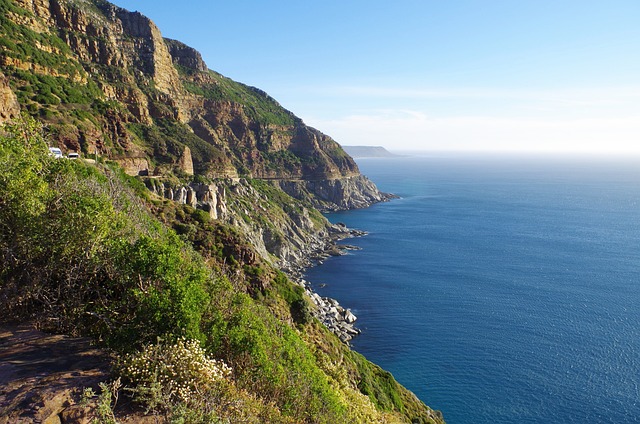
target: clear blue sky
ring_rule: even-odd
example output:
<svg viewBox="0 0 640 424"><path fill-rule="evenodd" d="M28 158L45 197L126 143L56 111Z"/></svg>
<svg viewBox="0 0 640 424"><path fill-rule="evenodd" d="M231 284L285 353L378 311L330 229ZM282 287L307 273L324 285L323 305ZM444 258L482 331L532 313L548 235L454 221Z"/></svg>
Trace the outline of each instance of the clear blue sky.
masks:
<svg viewBox="0 0 640 424"><path fill-rule="evenodd" d="M346 145L382 145L392 150L411 149L438 150L484 150L620 152L640 152L640 0L399 0L394 2L373 0L273 1L251 0L217 1L115 0L116 5L148 15L159 27L165 37L178 39L200 51L209 67L233 79L263 89L306 122Z"/></svg>

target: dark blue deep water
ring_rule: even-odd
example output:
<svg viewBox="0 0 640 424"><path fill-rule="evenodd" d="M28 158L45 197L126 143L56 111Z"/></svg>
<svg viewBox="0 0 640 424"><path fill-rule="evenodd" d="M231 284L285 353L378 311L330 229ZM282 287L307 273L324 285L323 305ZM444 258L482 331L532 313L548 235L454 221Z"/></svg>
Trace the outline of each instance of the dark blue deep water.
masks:
<svg viewBox="0 0 640 424"><path fill-rule="evenodd" d="M363 248L309 270L307 277L321 295L333 297L354 311L363 334L353 341L354 348L390 372L431 407L442 410L448 423L638 423L640 414L640 160L595 158L433 156L358 160L362 172L375 181L381 190L398 194L402 198L366 209L328 215L330 220L371 232L368 236L346 241Z"/></svg>

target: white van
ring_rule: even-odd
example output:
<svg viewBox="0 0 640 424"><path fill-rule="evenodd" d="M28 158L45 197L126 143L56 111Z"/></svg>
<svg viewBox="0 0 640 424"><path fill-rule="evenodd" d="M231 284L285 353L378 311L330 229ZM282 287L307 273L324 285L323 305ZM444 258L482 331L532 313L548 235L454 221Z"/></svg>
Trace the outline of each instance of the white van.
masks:
<svg viewBox="0 0 640 424"><path fill-rule="evenodd" d="M75 152L69 152L67 156L68 159L77 159L79 158L79 154Z"/></svg>
<svg viewBox="0 0 640 424"><path fill-rule="evenodd" d="M49 147L49 154L55 158L62 158L63 156L61 149L54 147Z"/></svg>

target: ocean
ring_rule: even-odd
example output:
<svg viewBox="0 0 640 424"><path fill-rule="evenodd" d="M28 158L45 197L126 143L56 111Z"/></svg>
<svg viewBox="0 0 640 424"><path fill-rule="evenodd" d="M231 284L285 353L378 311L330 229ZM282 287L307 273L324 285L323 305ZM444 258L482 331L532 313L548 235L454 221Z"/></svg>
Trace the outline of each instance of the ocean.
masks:
<svg viewBox="0 0 640 424"><path fill-rule="evenodd" d="M320 295L333 297L356 314L362 334L352 341L353 348L390 372L429 406L442 411L448 424L511 423L638 423L640 418L640 158L628 158L437 154L418 156L357 160L361 170L383 190L397 194L401 198L365 209L328 214L328 219L371 233L345 242L362 248L345 256L332 258L309 270L306 277Z"/></svg>

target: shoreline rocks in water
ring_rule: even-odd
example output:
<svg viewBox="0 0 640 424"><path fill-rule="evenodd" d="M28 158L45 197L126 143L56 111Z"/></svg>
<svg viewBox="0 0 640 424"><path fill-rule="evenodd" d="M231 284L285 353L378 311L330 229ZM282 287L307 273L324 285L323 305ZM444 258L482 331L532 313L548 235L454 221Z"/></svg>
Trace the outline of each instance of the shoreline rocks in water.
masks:
<svg viewBox="0 0 640 424"><path fill-rule="evenodd" d="M288 269L287 272L292 280L304 288L306 293L316 307L312 314L343 342L348 345L351 340L362 332L355 325L357 318L349 308L343 308L336 299L321 296L314 291L310 282L306 281L303 277L304 271L309 267L298 267L294 269ZM310 266L322 265L323 261L329 257L345 255L347 251L361 249L355 246L336 243L347 238L359 237L369 234L364 231L347 228L345 224L339 223L334 225L332 236L325 246L311 254Z"/></svg>
<svg viewBox="0 0 640 424"><path fill-rule="evenodd" d="M357 318L350 309L346 309L339 304L337 300L331 298L319 296L308 287L306 287L308 295L317 307L317 309L314 314L328 329L339 337L341 341L347 344L356 336L362 332L354 325Z"/></svg>

